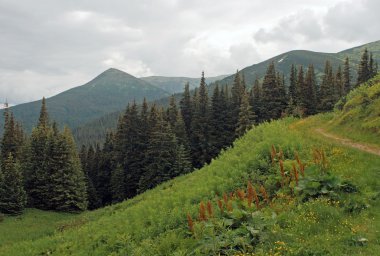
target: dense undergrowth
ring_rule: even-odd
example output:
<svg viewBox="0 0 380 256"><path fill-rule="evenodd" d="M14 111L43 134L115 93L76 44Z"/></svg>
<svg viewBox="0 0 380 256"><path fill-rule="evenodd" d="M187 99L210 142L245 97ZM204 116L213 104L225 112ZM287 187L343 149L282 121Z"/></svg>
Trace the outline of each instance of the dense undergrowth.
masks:
<svg viewBox="0 0 380 256"><path fill-rule="evenodd" d="M321 136L314 129L321 126L330 127L337 121L336 129L344 129L350 123L343 118L350 111L345 105L341 118L337 113L317 116L303 120L289 118L257 126L235 142L234 147L224 152L207 166L190 174L176 178L130 200L92 212L74 216L54 228L54 235L49 229L44 236L32 237L25 236L13 242L1 243L0 255L190 255L376 255L380 250L380 195L378 189L380 185L380 157L342 146ZM378 104L378 96L371 97L374 87L354 91L365 90L370 98L367 108L372 108L372 104ZM376 130L356 126L355 131L365 130L369 139L376 137ZM364 121L369 112L365 117L353 112L353 118ZM0 225L0 237L4 237L7 231ZM355 95L348 95L347 104L354 101ZM375 90L373 95L380 95ZM359 103L354 109L363 104Z"/></svg>

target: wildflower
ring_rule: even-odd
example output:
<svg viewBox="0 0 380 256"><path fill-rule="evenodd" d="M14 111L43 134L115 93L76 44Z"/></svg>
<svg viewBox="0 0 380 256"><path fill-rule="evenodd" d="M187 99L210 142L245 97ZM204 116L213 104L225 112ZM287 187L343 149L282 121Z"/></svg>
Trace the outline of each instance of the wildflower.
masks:
<svg viewBox="0 0 380 256"><path fill-rule="evenodd" d="M224 203L227 205L228 201L228 198L226 193L224 193L223 196Z"/></svg>
<svg viewBox="0 0 380 256"><path fill-rule="evenodd" d="M199 216L199 220L202 221L206 221L207 219L205 206L202 200L200 204Z"/></svg>
<svg viewBox="0 0 380 256"><path fill-rule="evenodd" d="M222 201L219 199L218 201L217 199L217 204L219 208L221 213L225 212L224 211L224 209Z"/></svg>
<svg viewBox="0 0 380 256"><path fill-rule="evenodd" d="M245 192L243 190L239 189L238 189L236 193L238 197L240 200L244 200L245 198Z"/></svg>
<svg viewBox="0 0 380 256"><path fill-rule="evenodd" d="M194 233L194 223L192 218L189 213L187 215L188 227L191 232Z"/></svg>
<svg viewBox="0 0 380 256"><path fill-rule="evenodd" d="M213 210L212 205L210 201L208 201L207 204L207 211L210 218L214 217L213 216Z"/></svg>
<svg viewBox="0 0 380 256"><path fill-rule="evenodd" d="M292 163L294 176L295 177L296 185L298 185L298 172L296 167L294 163ZM302 171L302 168L301 169Z"/></svg>
<svg viewBox="0 0 380 256"><path fill-rule="evenodd" d="M230 212L232 212L233 208L232 206L232 202L230 200L227 205L227 210Z"/></svg>
<svg viewBox="0 0 380 256"><path fill-rule="evenodd" d="M269 202L269 197L264 187L262 186L261 185L259 189L260 191L260 192L263 196L267 203L269 204L270 200Z"/></svg>
<svg viewBox="0 0 380 256"><path fill-rule="evenodd" d="M255 188L253 188L253 197L255 200L256 208L259 209L260 208L259 203L259 199L256 192Z"/></svg>
<svg viewBox="0 0 380 256"><path fill-rule="evenodd" d="M253 203L254 193L254 189L250 181L249 180L247 187L247 192L248 196L247 194L248 207L251 207L252 201Z"/></svg>

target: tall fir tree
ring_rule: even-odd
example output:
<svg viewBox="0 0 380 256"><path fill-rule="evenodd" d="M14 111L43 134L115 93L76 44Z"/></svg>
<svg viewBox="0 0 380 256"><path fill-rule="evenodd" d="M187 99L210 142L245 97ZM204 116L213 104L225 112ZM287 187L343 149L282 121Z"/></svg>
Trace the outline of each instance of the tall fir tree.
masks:
<svg viewBox="0 0 380 256"><path fill-rule="evenodd" d="M188 137L190 137L191 133L192 112L192 103L189 86L189 83L186 83L184 90L184 93L182 94L182 98L180 102L180 108L183 119L185 126L186 132Z"/></svg>
<svg viewBox="0 0 380 256"><path fill-rule="evenodd" d="M261 122L261 117L262 107L263 109L261 102L262 99L261 90L260 84L258 79L256 78L252 89L251 92L250 103L255 114L255 123L257 123Z"/></svg>
<svg viewBox="0 0 380 256"><path fill-rule="evenodd" d="M114 170L112 172L110 182L110 186L112 197L112 202L115 203L123 201L126 197L125 173L124 169L121 164L118 164Z"/></svg>
<svg viewBox="0 0 380 256"><path fill-rule="evenodd" d="M367 48L366 47L362 54L358 69L358 74L356 87L362 83L366 82L370 77L370 76L369 57Z"/></svg>
<svg viewBox="0 0 380 256"><path fill-rule="evenodd" d="M74 212L86 210L88 204L85 179L85 175L81 167L79 156L76 147L71 131L66 127L62 133L53 132L53 149L48 151L52 154L49 159L49 172L51 173L50 180L50 193L48 205L50 205L53 209L61 211Z"/></svg>
<svg viewBox="0 0 380 256"><path fill-rule="evenodd" d="M23 186L23 177L20 164L13 158L12 153L9 153L8 157L3 161L3 166L0 172L0 212L7 214L21 214L25 207L26 203L26 193Z"/></svg>
<svg viewBox="0 0 380 256"><path fill-rule="evenodd" d="M167 115L169 123L172 129L173 129L177 120L178 108L177 110L176 101L174 96L173 94L170 98L169 103L169 107L167 109Z"/></svg>
<svg viewBox="0 0 380 256"><path fill-rule="evenodd" d="M344 80L341 66L339 65L335 75L335 82L334 80L335 89L334 93L335 95L335 99L336 103L343 95L344 97Z"/></svg>
<svg viewBox="0 0 380 256"><path fill-rule="evenodd" d="M254 123L255 116L251 106L249 103L249 97L248 92L244 93L242 98L240 107L239 116L238 122L236 130L236 136L239 137L245 134L245 132L251 128Z"/></svg>
<svg viewBox="0 0 380 256"><path fill-rule="evenodd" d="M289 98L295 103L293 104L297 104L298 100L297 85L298 80L297 79L297 73L297 69L295 65L293 63L291 67L289 82L290 80L289 89Z"/></svg>
<svg viewBox="0 0 380 256"><path fill-rule="evenodd" d="M213 157L217 156L219 152L223 146L225 138L224 137L225 128L224 124L225 114L224 110L227 106L225 104L223 97L219 88L219 84L216 84L211 100L210 115L210 153Z"/></svg>
<svg viewBox="0 0 380 256"><path fill-rule="evenodd" d="M261 114L264 121L265 120L276 119L280 117L285 110L287 104L286 100L286 96L285 87L278 81L274 64L275 63L271 62L268 67L263 83L262 88L262 110Z"/></svg>
<svg viewBox="0 0 380 256"><path fill-rule="evenodd" d="M351 89L351 79L350 66L349 59L347 56L344 63L343 74L343 94L345 95L349 94L348 93Z"/></svg>
<svg viewBox="0 0 380 256"><path fill-rule="evenodd" d="M208 94L207 90L204 76L204 72L202 72L202 76L199 88L199 90L194 92L197 93L193 99L193 116L191 125L192 129L191 138L191 151L193 166L199 169L205 163L209 162L211 159L210 154L209 139L210 135L209 126L209 109Z"/></svg>
<svg viewBox="0 0 380 256"><path fill-rule="evenodd" d="M154 128L148 143L148 147L146 157L147 159L143 175L141 177L139 183L139 191L141 192L152 188L161 183L174 177L175 175L174 171L174 167L176 156L176 152L177 142L175 136L170 127L169 123L163 119L163 113L164 112L160 111L158 117L156 125Z"/></svg>
<svg viewBox="0 0 380 256"><path fill-rule="evenodd" d="M336 100L335 93L334 77L333 74L332 67L329 61L326 61L324 70L324 74L323 76L319 94L319 111L322 112L329 111L333 109Z"/></svg>
<svg viewBox="0 0 380 256"><path fill-rule="evenodd" d="M46 198L49 198L48 181L49 177L48 166L48 161L49 157L47 154L48 141L49 137L53 131L49 123L49 119L46 107L46 100L43 98L37 127L33 129L27 148L27 152L25 152L25 161L21 164L24 171L26 189L28 196L28 205L35 208L46 209L48 208Z"/></svg>
<svg viewBox="0 0 380 256"><path fill-rule="evenodd" d="M307 71L304 83L304 87L302 93L303 103L305 107L307 116L308 115L312 115L316 113L317 111L317 84L316 77L314 69L314 65L310 64L307 70Z"/></svg>

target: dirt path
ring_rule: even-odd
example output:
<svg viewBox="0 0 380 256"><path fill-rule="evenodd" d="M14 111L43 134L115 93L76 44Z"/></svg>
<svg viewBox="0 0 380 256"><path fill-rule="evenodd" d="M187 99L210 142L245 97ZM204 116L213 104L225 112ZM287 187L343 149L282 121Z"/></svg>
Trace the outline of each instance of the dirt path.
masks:
<svg viewBox="0 0 380 256"><path fill-rule="evenodd" d="M380 156L380 148L375 146L370 146L363 144L355 142L349 139L339 137L333 134L328 133L321 128L319 128L315 130L315 131L321 134L327 138L333 139L334 140L346 146L347 146L358 149L362 151L363 151Z"/></svg>

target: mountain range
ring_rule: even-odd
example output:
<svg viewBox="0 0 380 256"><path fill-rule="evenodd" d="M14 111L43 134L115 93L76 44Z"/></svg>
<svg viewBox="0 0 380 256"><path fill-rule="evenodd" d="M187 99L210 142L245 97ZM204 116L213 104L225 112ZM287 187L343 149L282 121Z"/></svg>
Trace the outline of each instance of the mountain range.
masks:
<svg viewBox="0 0 380 256"><path fill-rule="evenodd" d="M138 78L119 70L111 68L84 85L71 89L47 99L48 110L51 117L61 125L67 125L74 130L74 135L79 144L87 144L102 141L106 130L114 128L120 113L125 108L127 104L133 101L140 103L144 97L151 102L155 102L160 105L167 105L169 96L173 94L179 99L184 86L188 82L193 90L199 83L199 78L175 77L154 76ZM356 67L360 59L362 51L366 48L372 53L375 61L380 62L380 40L336 53L326 53L301 50L290 51L245 68L240 71L244 75L248 88L252 85L256 78L262 79L269 63L274 62L277 71L284 73L286 80L289 76L291 64L300 65L306 68L309 64L313 64L318 78L321 78L326 60L330 61L334 68L343 63L345 58L349 56L353 79L356 77ZM37 121L40 107L42 101L36 101L15 106L11 108L17 120L21 121L26 130L30 131ZM209 92L211 93L216 83L232 85L234 75L223 75L221 76L207 78L206 81L209 85ZM2 120L0 120L0 132L2 128Z"/></svg>

